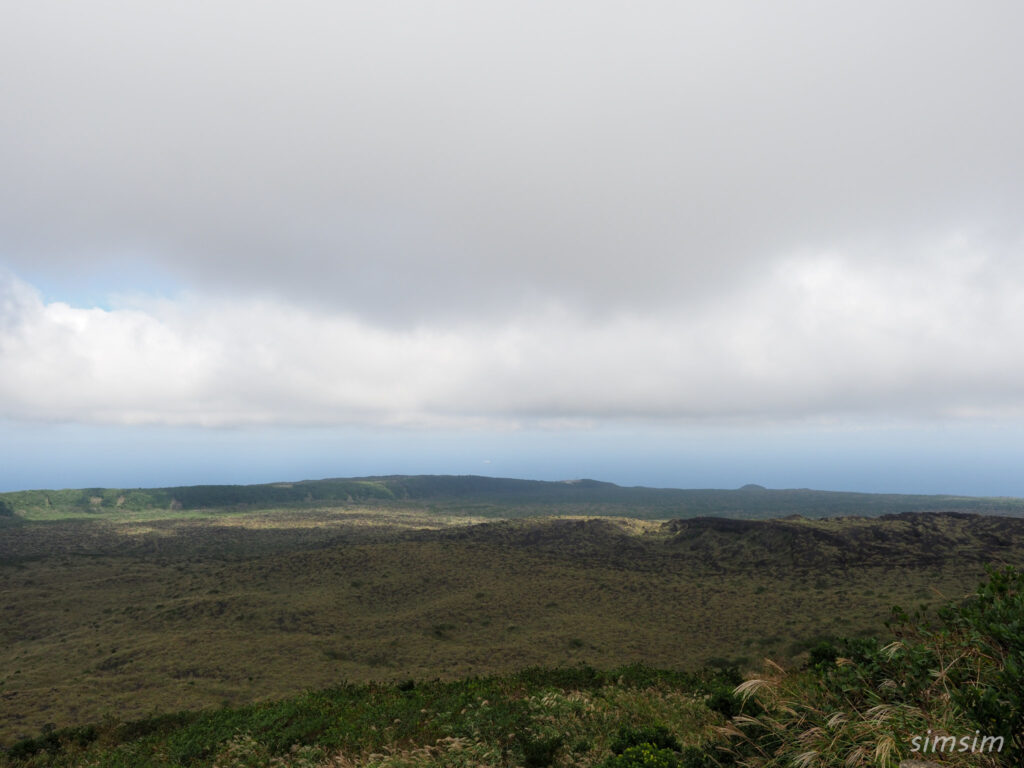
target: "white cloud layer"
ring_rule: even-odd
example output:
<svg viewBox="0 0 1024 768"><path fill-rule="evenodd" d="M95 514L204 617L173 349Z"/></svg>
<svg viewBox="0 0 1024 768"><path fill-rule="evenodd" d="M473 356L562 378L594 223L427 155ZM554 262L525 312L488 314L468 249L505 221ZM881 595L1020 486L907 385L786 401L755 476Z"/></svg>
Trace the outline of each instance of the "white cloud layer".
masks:
<svg viewBox="0 0 1024 768"><path fill-rule="evenodd" d="M393 424L508 427L542 424L612 422L623 419L750 420L1005 417L1024 415L1024 362L1016 352L1018 329L1024 327L1024 275L1014 259L1000 260L962 235L935 243L920 243L915 265L842 253L798 254L779 260L760 283L739 285L700 305L616 313L596 319L579 310L555 305L485 323L398 328L373 324L360 317L273 299L229 298L194 295L176 300L144 300L110 310L46 303L32 287L8 274L0 283L0 416L18 419L161 424Z"/></svg>

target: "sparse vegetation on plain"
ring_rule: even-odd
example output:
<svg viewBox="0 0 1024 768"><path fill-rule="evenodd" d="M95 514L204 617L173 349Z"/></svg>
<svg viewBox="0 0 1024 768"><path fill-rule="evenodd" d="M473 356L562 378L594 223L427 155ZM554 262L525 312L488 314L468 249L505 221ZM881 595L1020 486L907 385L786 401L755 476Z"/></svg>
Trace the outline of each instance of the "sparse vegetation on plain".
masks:
<svg viewBox="0 0 1024 768"><path fill-rule="evenodd" d="M650 768L895 768L906 756L922 756L919 734L981 734L999 749L944 752L942 764L959 768L1017 766L1023 751L1024 640L1019 630L1024 610L1024 570L992 568L972 599L949 603L937 611L938 624L897 611L896 640L848 639L816 645L802 666L789 673L770 662L770 676L740 681L735 668L688 674L635 665L602 672L587 665L555 669L534 668L503 676L469 677L461 680L337 686L274 702L199 712L182 712L123 723L112 718L98 724L55 730L13 744L0 759L0 765L124 767L205 766L241 768L305 767L439 768L443 766Z"/></svg>
<svg viewBox="0 0 1024 768"><path fill-rule="evenodd" d="M630 765L670 763L703 768L705 753L689 752L739 711L739 701L720 681L769 657L789 668L823 656L822 648L875 648L868 638L884 636L891 606L900 603L941 621L937 608L970 593L989 562L1024 567L1024 519L957 512L886 514L876 518L745 520L710 517L665 520L575 516L517 518L540 507L509 504L505 518L418 499L206 509L133 507L100 489L65 493L73 504L26 511L16 503L0 538L0 642L0 746L66 743L70 752L37 749L14 764L75 764L68 755L127 745L132 727L153 734L151 762L101 762L105 765L174 765L159 754L184 726L226 736L204 751L197 765L343 765L382 750L379 765L477 764ZM601 685L518 689L515 696L588 696L623 703L604 736L539 732L532 746L476 739L459 731L427 730L374 743L266 740L268 725L238 730L247 713L271 712L283 696L396 696L395 691L443 691L476 679L507 687L524 668L590 670ZM610 747L617 729L669 726L670 711L647 718L631 717L651 685L618 692L609 671L625 664L658 667L656 690L687 700L688 727L671 731L681 748ZM295 742L304 750L280 762ZM91 512L81 512L85 493Z"/></svg>

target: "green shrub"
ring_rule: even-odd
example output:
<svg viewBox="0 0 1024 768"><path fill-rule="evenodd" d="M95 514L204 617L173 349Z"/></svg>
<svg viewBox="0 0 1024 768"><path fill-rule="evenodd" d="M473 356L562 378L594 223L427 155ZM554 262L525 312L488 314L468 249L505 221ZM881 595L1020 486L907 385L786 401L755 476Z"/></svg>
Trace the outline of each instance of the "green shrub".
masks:
<svg viewBox="0 0 1024 768"><path fill-rule="evenodd" d="M741 713L744 703L742 699L731 689L722 686L713 688L706 701L706 706L711 710L720 714L727 719L732 718Z"/></svg>
<svg viewBox="0 0 1024 768"><path fill-rule="evenodd" d="M674 735L663 725L658 724L636 728L623 726L611 744L611 750L616 754L622 754L631 747L642 745L652 745L659 749L667 749L675 751L681 750L681 745Z"/></svg>
<svg viewBox="0 0 1024 768"><path fill-rule="evenodd" d="M520 739L520 744L523 754L523 765L527 768L547 768L553 764L558 749L562 746L563 740L562 736L546 737L539 737L525 736Z"/></svg>
<svg viewBox="0 0 1024 768"><path fill-rule="evenodd" d="M11 758L20 759L29 758L41 752L47 752L54 756L69 747L84 747L97 740L97 731L95 726L88 725L55 730L51 726L45 727L40 736L15 742L6 752Z"/></svg>
<svg viewBox="0 0 1024 768"><path fill-rule="evenodd" d="M830 641L822 641L810 649L809 653L808 666L819 670L831 666L840 655L840 652L835 643Z"/></svg>
<svg viewBox="0 0 1024 768"><path fill-rule="evenodd" d="M681 764L679 754L671 749L659 748L650 743L644 743L628 747L620 754L614 755L601 764L601 768L680 768Z"/></svg>

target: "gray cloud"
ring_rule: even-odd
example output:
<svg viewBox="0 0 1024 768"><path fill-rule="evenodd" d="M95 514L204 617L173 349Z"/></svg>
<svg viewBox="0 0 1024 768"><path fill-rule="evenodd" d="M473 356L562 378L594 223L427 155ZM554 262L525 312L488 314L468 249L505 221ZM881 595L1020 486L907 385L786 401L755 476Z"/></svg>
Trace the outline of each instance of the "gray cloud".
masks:
<svg viewBox="0 0 1024 768"><path fill-rule="evenodd" d="M1024 129L1024 55L1017 39L1024 12L1018 3L777 3L761 6L661 3L289 3L52 3L42 0L10 9L0 34L0 268L0 417L178 424L348 423L516 425L615 418L714 420L874 417L1018 417L1024 404L1024 370L1015 358L1024 304L1024 155L1018 148ZM166 297L115 298L106 310L45 299L30 283L110 281L121 292L118 274L168 279Z"/></svg>
<svg viewBox="0 0 1024 768"><path fill-rule="evenodd" d="M1024 55L1015 36L1024 15L1018 3L900 3L729 5L589 3L294 3L92 3L87 6L21 3L0 32L0 95L5 107L0 129L0 254L12 269L33 265L84 273L127 260L151 259L187 285L217 291L270 293L394 324L506 316L554 299L597 314L711 300L722 287L763 278L777 260L807 250L883 247L885 260L921 261L911 244L970 228L1002 245L1019 242L1024 158L1016 147L1023 128Z"/></svg>

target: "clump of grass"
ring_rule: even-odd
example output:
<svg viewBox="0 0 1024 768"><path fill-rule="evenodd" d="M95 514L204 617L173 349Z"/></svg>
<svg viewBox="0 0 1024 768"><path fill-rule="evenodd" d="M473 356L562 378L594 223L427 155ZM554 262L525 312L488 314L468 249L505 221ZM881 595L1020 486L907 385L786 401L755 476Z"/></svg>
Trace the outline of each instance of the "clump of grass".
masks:
<svg viewBox="0 0 1024 768"><path fill-rule="evenodd" d="M310 746L294 745L286 755L273 755L265 744L256 739L252 734L245 732L235 736L219 751L213 763L214 768L318 768L327 764L327 757L322 749Z"/></svg>
<svg viewBox="0 0 1024 768"><path fill-rule="evenodd" d="M992 569L972 599L940 609L937 623L895 609L895 639L887 644L866 637L821 644L813 649L806 669L789 673L777 665L768 665L763 676L745 681L734 690L746 708L718 731L728 744L727 759L744 768L893 768L908 757L943 759L942 765L977 768L1021 765L1024 750L1024 573L1012 568ZM968 748L929 754L922 739L927 735L959 738L968 735ZM999 739L1000 750L979 751L973 747L974 734Z"/></svg>

